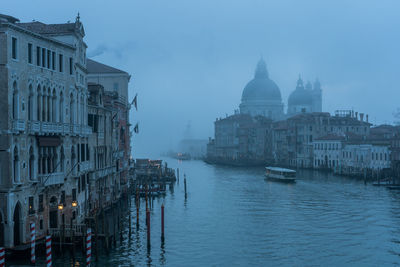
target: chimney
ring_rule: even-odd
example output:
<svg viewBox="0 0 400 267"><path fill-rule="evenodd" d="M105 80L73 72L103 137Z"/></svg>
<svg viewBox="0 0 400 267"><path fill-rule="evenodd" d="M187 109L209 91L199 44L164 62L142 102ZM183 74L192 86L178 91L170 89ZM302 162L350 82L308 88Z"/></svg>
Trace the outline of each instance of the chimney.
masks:
<svg viewBox="0 0 400 267"><path fill-rule="evenodd" d="M352 109L351 113L351 117L354 118L354 111Z"/></svg>
<svg viewBox="0 0 400 267"><path fill-rule="evenodd" d="M366 115L366 122L368 123L369 118L368 120L369 117L367 113Z"/></svg>
<svg viewBox="0 0 400 267"><path fill-rule="evenodd" d="M364 114L365 113L360 113L360 121L363 122Z"/></svg>
<svg viewBox="0 0 400 267"><path fill-rule="evenodd" d="M358 112L355 112L355 119L358 120Z"/></svg>

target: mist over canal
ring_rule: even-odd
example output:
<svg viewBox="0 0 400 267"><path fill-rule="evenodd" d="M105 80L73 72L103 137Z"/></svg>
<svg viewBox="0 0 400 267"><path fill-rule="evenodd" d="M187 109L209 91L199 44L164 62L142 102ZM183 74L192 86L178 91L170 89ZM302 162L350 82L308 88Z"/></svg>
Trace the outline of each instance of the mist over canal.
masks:
<svg viewBox="0 0 400 267"><path fill-rule="evenodd" d="M128 231L126 226L122 245L117 241L117 247L108 255L104 254L100 256L97 266L268 266L296 266L309 265L352 266L356 265L371 266L393 265L399 262L400 246L400 191L366 185L361 181L320 172L304 170L299 170L297 184L285 184L265 181L263 168L237 168L209 165L201 161L181 161L165 159L170 167L180 168L180 183L175 185L173 193L168 190L165 199L155 199L151 214L151 249L149 254L146 245L146 233L144 204L140 209L140 227L138 232L134 223L131 242L127 239ZM160 206L164 201L165 207L166 234L164 247L161 247ZM186 201L184 196L183 177L184 172L187 176L188 197ZM132 201L132 221L135 222L136 207ZM67 265L68 260L57 259L56 263Z"/></svg>

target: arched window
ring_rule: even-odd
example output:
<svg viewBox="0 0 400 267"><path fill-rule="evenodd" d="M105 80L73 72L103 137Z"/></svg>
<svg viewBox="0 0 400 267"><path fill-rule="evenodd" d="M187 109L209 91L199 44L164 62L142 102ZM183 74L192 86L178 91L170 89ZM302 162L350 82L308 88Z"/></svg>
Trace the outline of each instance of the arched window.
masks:
<svg viewBox="0 0 400 267"><path fill-rule="evenodd" d="M52 98L50 88L48 88L47 95L47 121L49 122L53 120L51 118L52 114L52 106L51 108L52 104Z"/></svg>
<svg viewBox="0 0 400 267"><path fill-rule="evenodd" d="M60 152L60 168L63 173L64 170L64 162L65 160L64 149L65 148L61 147Z"/></svg>
<svg viewBox="0 0 400 267"><path fill-rule="evenodd" d="M52 122L56 122L57 118L56 114L57 112L57 95L55 89L53 89L52 96Z"/></svg>
<svg viewBox="0 0 400 267"><path fill-rule="evenodd" d="M47 150L47 156L46 154L47 158L46 157L47 161L47 173L52 173L52 166L53 168L52 161L53 158L51 157L53 156L52 151L52 147L48 147Z"/></svg>
<svg viewBox="0 0 400 267"><path fill-rule="evenodd" d="M57 151L55 147L53 147L52 150L53 155L52 162L52 170L53 172L57 172L58 166L58 155Z"/></svg>
<svg viewBox="0 0 400 267"><path fill-rule="evenodd" d="M41 121L41 89L40 85L38 85L37 90L37 121Z"/></svg>
<svg viewBox="0 0 400 267"><path fill-rule="evenodd" d="M17 84L14 80L13 86L13 90L12 107L12 111L13 119L18 119L18 114L19 98L17 86Z"/></svg>
<svg viewBox="0 0 400 267"><path fill-rule="evenodd" d="M84 109L84 100L82 95L81 97L81 103L80 101L81 109L80 114L81 118L80 120L80 124L84 124L84 112L85 114Z"/></svg>
<svg viewBox="0 0 400 267"><path fill-rule="evenodd" d="M20 181L20 165L18 151L17 147L15 145L14 149L13 167L14 181L15 183L19 183Z"/></svg>
<svg viewBox="0 0 400 267"><path fill-rule="evenodd" d="M76 167L75 169L76 160L76 156L74 147L72 144L71 151L71 165L72 173L75 173Z"/></svg>
<svg viewBox="0 0 400 267"><path fill-rule="evenodd" d="M33 102L34 96L33 92L32 85L29 85L29 90L28 107L28 120L32 121L33 119L33 111L34 113L33 106Z"/></svg>
<svg viewBox="0 0 400 267"><path fill-rule="evenodd" d="M77 113L76 120L76 124L80 124L80 99L78 95L77 94L76 103L76 115Z"/></svg>
<svg viewBox="0 0 400 267"><path fill-rule="evenodd" d="M73 94L71 94L70 97L70 124L74 124L74 101Z"/></svg>
<svg viewBox="0 0 400 267"><path fill-rule="evenodd" d="M42 98L41 113L42 113L41 118L42 121L46 121L46 114L47 116L46 112L47 102L47 98L46 94L47 94L46 88L43 88Z"/></svg>
<svg viewBox="0 0 400 267"><path fill-rule="evenodd" d="M60 97L59 102L60 100L59 109L59 122L61 122L62 124L63 120L64 104L63 94L64 93L60 92Z"/></svg>
<svg viewBox="0 0 400 267"><path fill-rule="evenodd" d="M28 171L29 173L29 180L33 181L34 180L35 180L34 166L34 162L35 160L32 145L29 150L29 167L28 165L29 169Z"/></svg>

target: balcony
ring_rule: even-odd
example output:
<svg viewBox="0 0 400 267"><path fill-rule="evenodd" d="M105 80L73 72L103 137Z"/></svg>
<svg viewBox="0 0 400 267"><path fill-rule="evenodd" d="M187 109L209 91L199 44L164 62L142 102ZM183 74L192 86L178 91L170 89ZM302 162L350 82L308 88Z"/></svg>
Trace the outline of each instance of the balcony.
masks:
<svg viewBox="0 0 400 267"><path fill-rule="evenodd" d="M78 135L82 132L79 130L81 130L79 125L73 125L73 133L77 135Z"/></svg>
<svg viewBox="0 0 400 267"><path fill-rule="evenodd" d="M76 135L88 135L92 134L92 130L89 126L73 124L56 122L29 121L28 122L28 130L30 134L56 134L71 135L69 134ZM25 122L22 120L13 120L13 131L25 131Z"/></svg>
<svg viewBox="0 0 400 267"><path fill-rule="evenodd" d="M14 131L25 131L25 121L21 119L16 119L18 120L13 120L12 126Z"/></svg>
<svg viewBox="0 0 400 267"><path fill-rule="evenodd" d="M60 172L56 172L58 173L42 174L40 174L39 177L39 181L40 181L42 185L46 186L62 184L64 183L64 173Z"/></svg>
<svg viewBox="0 0 400 267"><path fill-rule="evenodd" d="M64 123L62 124L63 130L63 134L69 134L70 132L70 128L68 123Z"/></svg>
<svg viewBox="0 0 400 267"><path fill-rule="evenodd" d="M38 121L29 121L28 124L29 129L28 129L30 134L32 134L39 133L41 128L40 122Z"/></svg>
<svg viewBox="0 0 400 267"><path fill-rule="evenodd" d="M94 171L94 178L97 179L101 178L108 175L113 174L115 171L115 167L111 166L110 167L106 167L102 169L98 169L95 173Z"/></svg>
<svg viewBox="0 0 400 267"><path fill-rule="evenodd" d="M92 168L92 162L90 161L84 161L86 162L81 162L79 166L80 168L79 167L80 172L86 172L91 170Z"/></svg>

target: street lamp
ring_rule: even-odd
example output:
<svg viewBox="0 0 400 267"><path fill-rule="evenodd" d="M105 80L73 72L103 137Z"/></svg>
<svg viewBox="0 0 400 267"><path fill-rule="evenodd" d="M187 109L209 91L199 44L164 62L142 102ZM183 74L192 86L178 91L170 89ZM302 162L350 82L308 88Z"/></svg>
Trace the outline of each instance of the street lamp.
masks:
<svg viewBox="0 0 400 267"><path fill-rule="evenodd" d="M77 207L78 203L76 200L74 201L72 201L72 207Z"/></svg>
<svg viewBox="0 0 400 267"><path fill-rule="evenodd" d="M62 211L64 206L61 202L59 205L58 203L58 210Z"/></svg>

